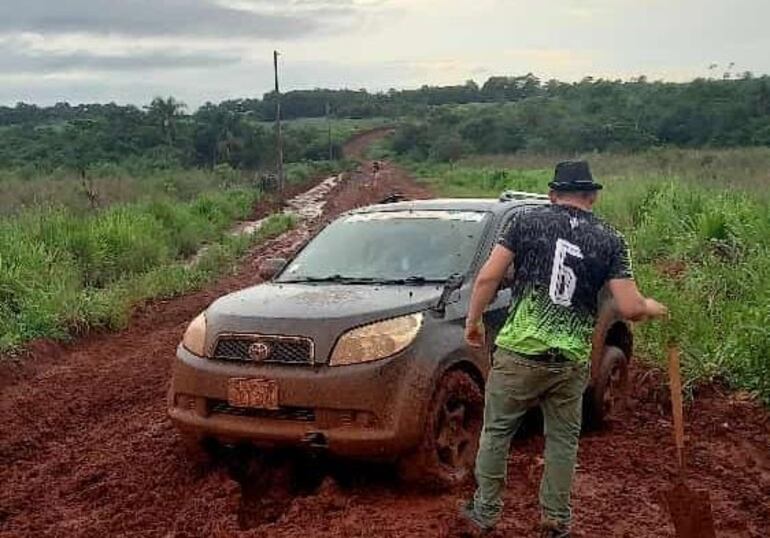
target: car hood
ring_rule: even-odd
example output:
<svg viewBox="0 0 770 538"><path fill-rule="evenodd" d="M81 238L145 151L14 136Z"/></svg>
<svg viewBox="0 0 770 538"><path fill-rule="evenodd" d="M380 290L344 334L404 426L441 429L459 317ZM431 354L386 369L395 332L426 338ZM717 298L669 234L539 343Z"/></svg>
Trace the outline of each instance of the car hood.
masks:
<svg viewBox="0 0 770 538"><path fill-rule="evenodd" d="M443 287L439 285L359 285L282 283L275 282L258 285L224 296L213 303L206 312L209 346L222 333L251 333L288 336L305 336L314 339L316 351L316 360L324 362L340 334L352 328L376 321L427 309L438 301Z"/></svg>

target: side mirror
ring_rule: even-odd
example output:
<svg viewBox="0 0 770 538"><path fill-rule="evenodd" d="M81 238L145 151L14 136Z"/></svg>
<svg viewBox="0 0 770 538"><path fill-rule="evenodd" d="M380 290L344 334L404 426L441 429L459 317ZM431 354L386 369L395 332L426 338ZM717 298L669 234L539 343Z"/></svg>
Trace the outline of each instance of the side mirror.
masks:
<svg viewBox="0 0 770 538"><path fill-rule="evenodd" d="M287 262L286 258L268 258L260 264L258 271L260 277L264 280L270 280L286 266Z"/></svg>
<svg viewBox="0 0 770 538"><path fill-rule="evenodd" d="M441 296L435 305L431 309L437 317L442 317L445 315L446 305L449 300L452 293L461 288L464 282L464 276L456 273L449 276L444 285Z"/></svg>

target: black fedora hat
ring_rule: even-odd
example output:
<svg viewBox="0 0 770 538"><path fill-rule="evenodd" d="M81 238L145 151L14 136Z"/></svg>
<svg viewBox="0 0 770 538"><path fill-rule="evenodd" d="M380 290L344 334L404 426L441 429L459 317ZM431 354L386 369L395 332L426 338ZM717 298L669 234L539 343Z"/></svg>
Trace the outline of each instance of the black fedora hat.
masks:
<svg viewBox="0 0 770 538"><path fill-rule="evenodd" d="M601 184L594 182L588 163L585 161L565 161L557 164L553 181L549 183L549 187L555 191L591 191L600 190L604 187Z"/></svg>

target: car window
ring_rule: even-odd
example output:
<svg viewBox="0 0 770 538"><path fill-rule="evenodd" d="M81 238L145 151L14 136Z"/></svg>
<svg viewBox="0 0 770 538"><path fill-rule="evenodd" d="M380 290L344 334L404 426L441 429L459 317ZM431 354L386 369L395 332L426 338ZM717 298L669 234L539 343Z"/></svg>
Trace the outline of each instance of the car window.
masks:
<svg viewBox="0 0 770 538"><path fill-rule="evenodd" d="M336 275L348 278L364 278L393 280L417 277L433 280L445 279L453 274L467 272L479 246L488 218L488 213L472 211L385 211L348 215L333 222L308 244L277 280L282 281L311 278L326 278Z"/></svg>

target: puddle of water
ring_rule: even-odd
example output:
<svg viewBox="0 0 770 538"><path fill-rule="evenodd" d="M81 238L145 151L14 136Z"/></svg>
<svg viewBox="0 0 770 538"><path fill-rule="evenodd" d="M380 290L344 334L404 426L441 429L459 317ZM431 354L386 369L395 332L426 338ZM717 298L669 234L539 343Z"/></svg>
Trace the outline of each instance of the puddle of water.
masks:
<svg viewBox="0 0 770 538"><path fill-rule="evenodd" d="M314 187L286 201L286 207L282 213L294 216L303 225L321 217L329 194L342 180L342 175L338 175L327 178ZM244 221L235 226L231 231L231 235L236 236L256 233L264 224L270 216L251 221ZM203 246L190 260L187 265L192 266L196 265L207 250L208 246Z"/></svg>

